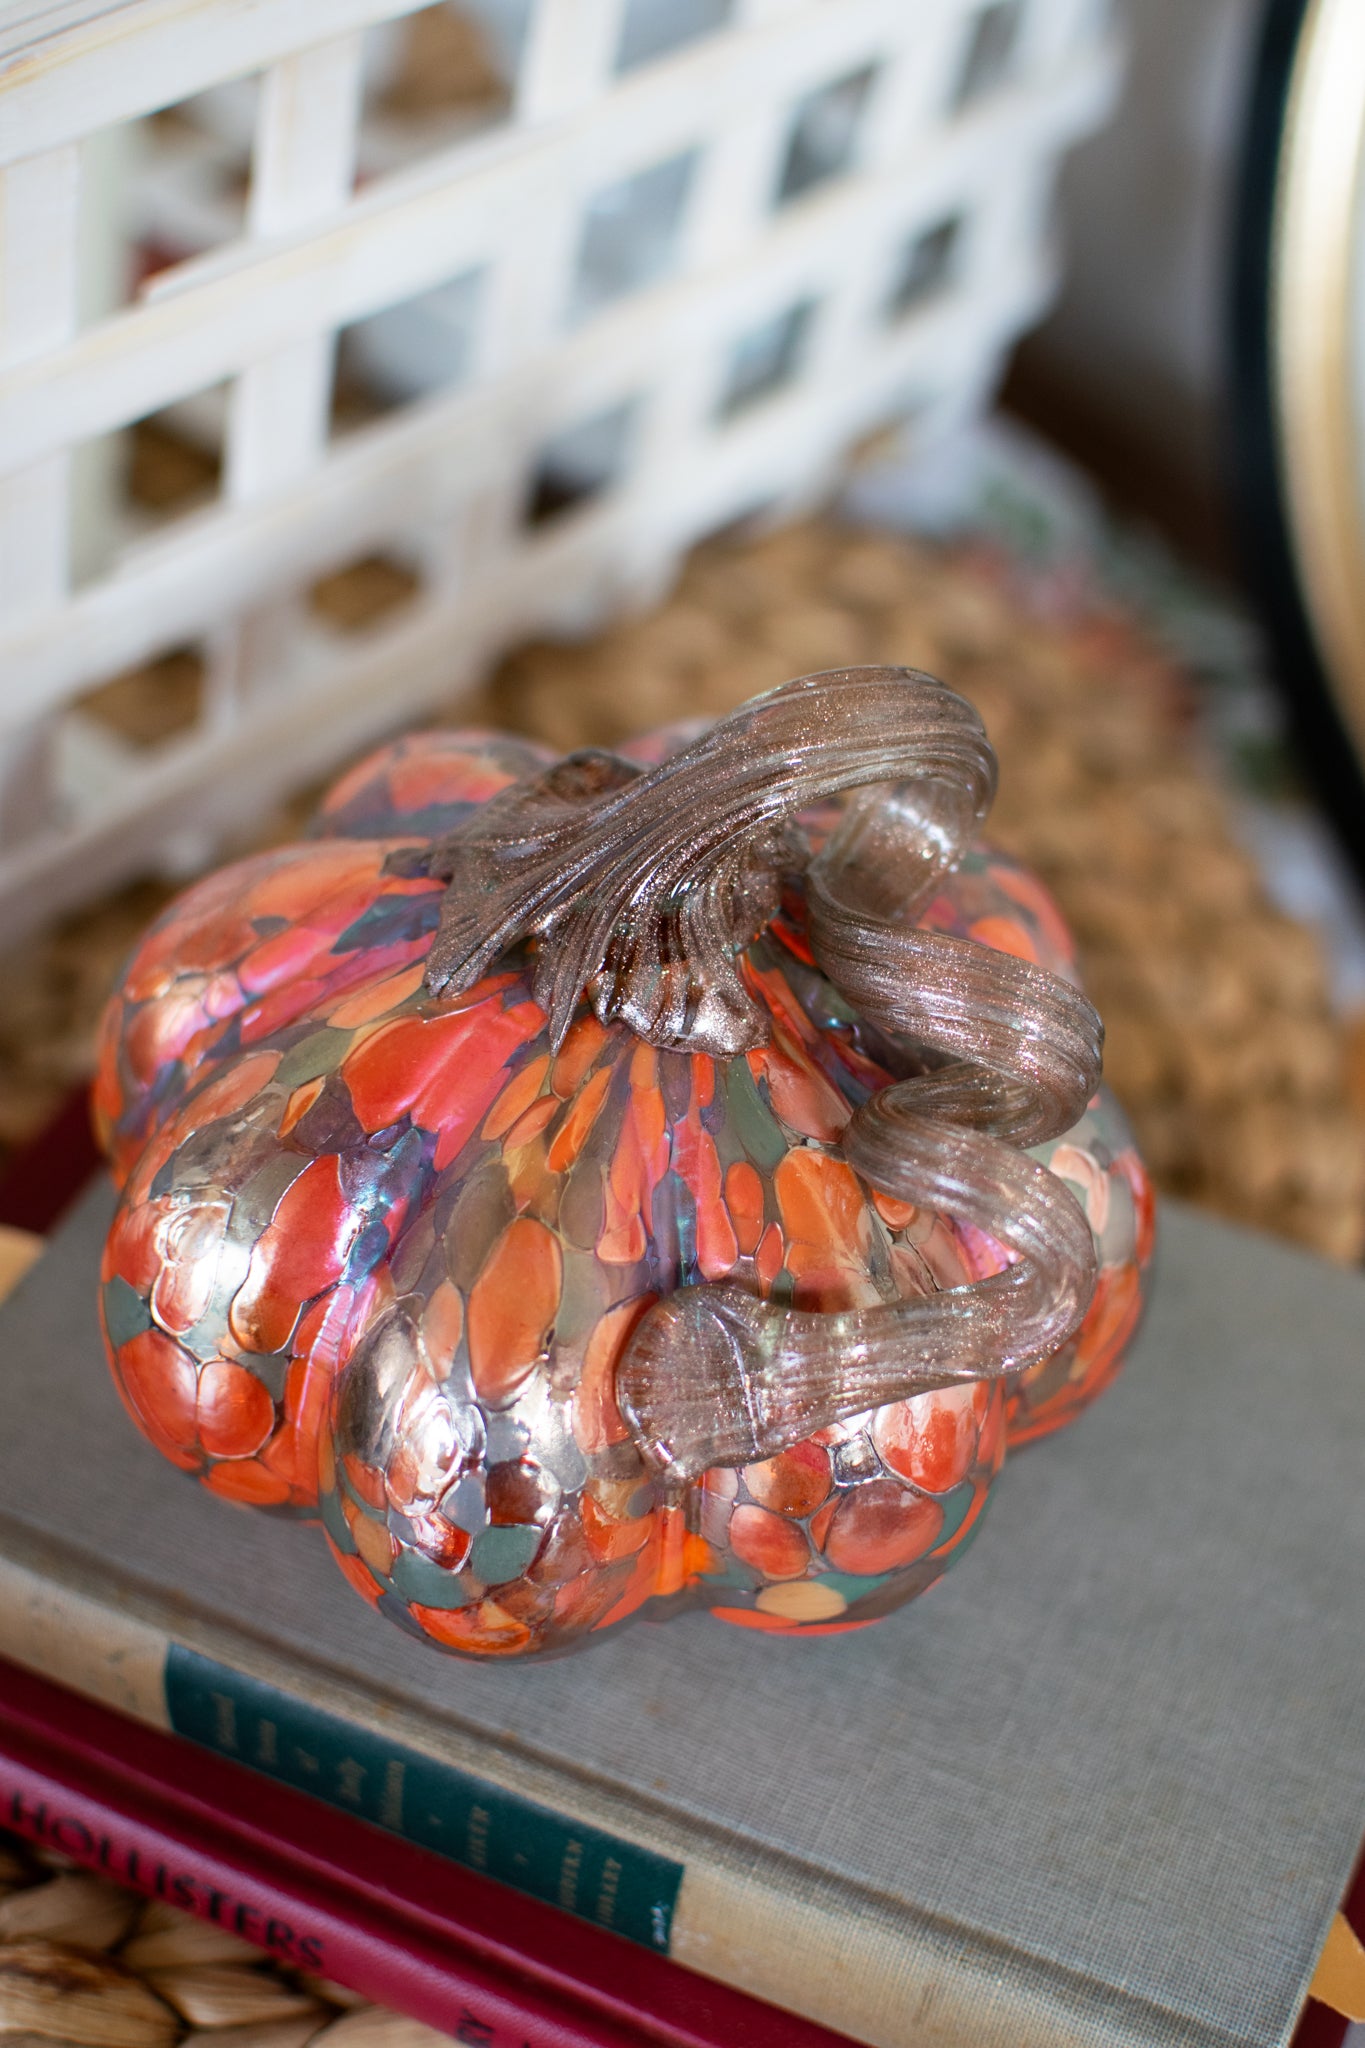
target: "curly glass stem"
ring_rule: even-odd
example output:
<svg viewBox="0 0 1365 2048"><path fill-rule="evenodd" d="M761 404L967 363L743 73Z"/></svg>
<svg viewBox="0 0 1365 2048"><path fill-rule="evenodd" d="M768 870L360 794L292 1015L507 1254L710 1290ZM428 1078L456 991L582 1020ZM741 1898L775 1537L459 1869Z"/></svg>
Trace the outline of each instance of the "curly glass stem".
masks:
<svg viewBox="0 0 1365 2048"><path fill-rule="evenodd" d="M768 1457L834 1421L941 1386L1017 1372L1049 1354L1075 1333L1094 1290L1095 1252L1087 1220L1063 1182L1017 1149L1058 1135L1079 1119L1099 1080L1102 1031L1094 1009L1071 984L1024 961L905 922L962 852L971 811L966 790L953 794L937 762L926 776L878 791L855 805L808 876L809 937L816 962L860 1014L914 1053L944 1055L946 1063L877 1092L853 1117L841 1142L845 1158L874 1188L971 1223L1003 1247L1013 1263L972 1285L869 1309L823 1312L785 1308L730 1285L685 1287L652 1308L637 1327L617 1369L617 1397L649 1462L679 1484L715 1465L737 1465Z"/></svg>
<svg viewBox="0 0 1365 2048"><path fill-rule="evenodd" d="M926 1108L938 1089L938 1113L948 1121L969 1123L1017 1146L1036 1145L1075 1124L1098 1084L1103 1031L1094 1008L1074 985L1038 967L965 938L868 919L830 892L832 866L820 863L808 877L808 936L819 967L862 1015L897 1040L969 1061L973 1073L948 1081L932 1073L918 1082Z"/></svg>
<svg viewBox="0 0 1365 2048"><path fill-rule="evenodd" d="M519 940L535 941L534 990L558 1046L585 992L603 1021L619 1020L651 1044L731 1058L766 1042L771 1022L744 980L736 957L776 911L782 873L810 861L791 816L842 792L857 792L807 878L810 941L817 964L861 1016L900 1045L918 1074L879 1092L853 1116L842 1141L845 1158L875 1189L973 1224L1003 1247L1012 1263L979 1283L863 1310L790 1310L728 1284L681 1287L639 1322L617 1370L617 1396L645 1458L672 1480L769 1456L832 1421L931 1388L1013 1372L1048 1354L1077 1328L1093 1287L1094 1252L1086 1220L1061 1181L1020 1153L1075 1123L1099 1080L1100 1027L1092 1008L1067 981L976 943L916 928L915 916L960 857L995 793L995 760L975 710L943 685L912 670L872 668L809 676L755 700L647 773L609 753L583 752L499 794L420 859L449 882L426 979L435 994L462 992Z"/></svg>
<svg viewBox="0 0 1365 2048"><path fill-rule="evenodd" d="M741 1465L771 1456L834 1421L955 1382L998 1377L1024 1368L1057 1348L1078 1326L1093 1289L1095 1267L1092 1235L1078 1204L1058 1177L1003 1142L919 1113L913 1080L883 1091L856 1113L844 1140L845 1156L874 1184L904 1200L972 1220L1015 1255L1015 1264L971 1285L874 1308L829 1312L787 1309L728 1285L681 1288L654 1307L639 1323L617 1371L617 1397L648 1460L671 1480L684 1481L716 1465Z"/></svg>
<svg viewBox="0 0 1365 2048"><path fill-rule="evenodd" d="M647 773L606 755L581 755L491 800L430 856L430 867L451 880L426 976L433 993L458 992L474 983L512 943L530 935L540 940L535 987L558 1045L585 989L603 1021L619 1018L650 1043L729 1057L766 1042L769 1022L742 981L734 956L774 914L780 869L804 863L804 847L786 823L793 813L841 791L913 776L921 800L914 849L914 886L921 896L950 867L994 796L995 761L974 708L937 681L906 669L870 668L809 676L759 698Z"/></svg>

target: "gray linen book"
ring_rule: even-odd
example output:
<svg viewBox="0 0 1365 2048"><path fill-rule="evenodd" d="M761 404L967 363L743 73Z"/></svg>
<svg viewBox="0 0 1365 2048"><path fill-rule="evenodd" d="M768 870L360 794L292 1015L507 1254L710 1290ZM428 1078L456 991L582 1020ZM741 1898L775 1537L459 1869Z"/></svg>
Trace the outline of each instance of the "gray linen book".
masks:
<svg viewBox="0 0 1365 2048"><path fill-rule="evenodd" d="M1365 1282L1189 1211L1166 1207L1155 1304L1122 1381L1075 1429L1013 1461L977 1547L933 1594L874 1630L804 1643L749 1635L700 1615L632 1630L579 1658L537 1668L442 1661L374 1616L345 1588L314 1529L248 1515L197 1491L140 1442L117 1405L94 1331L94 1273L109 1195L90 1193L0 1317L0 1651L150 1718L216 1739L194 1720L193 1674L223 1672L217 1738L248 1746L232 1705L272 1703L260 1765L287 1776L276 1734L312 1716L352 1744L350 1797L368 1772L399 1798L371 1816L401 1825L403 1769L429 1763L427 1822L438 1824L442 1770L473 1816L451 1853L487 1863L487 1829L544 1821L619 1850L620 1886L664 1874L653 1939L681 1961L887 2048L1069 2048L1069 2044L1273 2044L1287 2039L1365 1829Z"/></svg>

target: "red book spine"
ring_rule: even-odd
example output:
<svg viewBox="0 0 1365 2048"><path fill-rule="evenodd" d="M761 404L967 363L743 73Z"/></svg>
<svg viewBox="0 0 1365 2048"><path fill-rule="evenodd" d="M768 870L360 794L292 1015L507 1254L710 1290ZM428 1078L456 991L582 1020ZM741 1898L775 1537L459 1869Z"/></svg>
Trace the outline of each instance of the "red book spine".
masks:
<svg viewBox="0 0 1365 2048"><path fill-rule="evenodd" d="M12 1825L82 1861L181 1904L164 1886L180 1875L201 1887L187 1907L234 1928L241 1903L247 1937L296 1961L299 1940L321 1943L321 1972L424 2020L497 2048L575 2041L654 2048L850 2048L846 2037L686 1969L632 1942L502 1886L305 1795L0 1660L0 1827L18 1792ZM522 2032L478 2033L493 2022L492 1991L518 2013ZM47 1811L40 1821L35 1800L45 1787Z"/></svg>
<svg viewBox="0 0 1365 2048"><path fill-rule="evenodd" d="M395 2007L461 2041L489 2048L639 2048L642 2035L590 2013L567 2013L532 1984L518 1984L460 1950L453 1940L439 1941L395 1915L388 1926L372 1907L363 1915L341 1910L298 1875L279 1870L265 1876L166 1822L163 1815L127 1812L37 1755L24 1756L26 1745L11 1727L0 1730L0 1825L123 1885L220 1925L274 1954L281 1962L342 1982L377 2003Z"/></svg>

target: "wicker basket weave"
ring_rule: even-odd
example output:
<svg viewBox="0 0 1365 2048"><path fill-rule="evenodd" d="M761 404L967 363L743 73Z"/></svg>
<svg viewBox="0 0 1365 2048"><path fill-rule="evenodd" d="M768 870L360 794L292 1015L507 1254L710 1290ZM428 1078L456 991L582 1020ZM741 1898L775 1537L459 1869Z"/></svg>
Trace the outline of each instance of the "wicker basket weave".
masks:
<svg viewBox="0 0 1365 2048"><path fill-rule="evenodd" d="M0 2043L10 2048L220 2048L303 2048L308 2041L334 2048L437 2048L447 2037L415 2021L359 2000L341 1986L287 1971L231 1933L158 1902L147 1902L46 1852L0 1832Z"/></svg>
<svg viewBox="0 0 1365 2048"><path fill-rule="evenodd" d="M1351 1032L1332 1011L1326 962L1315 935L1272 908L1254 863L1234 838L1225 802L1193 735L1189 683L1136 623L1111 611L1039 617L1006 562L977 550L946 553L885 535L814 521L762 539L709 543L694 554L673 597L654 611L580 644L536 643L506 659L479 699L437 709L436 718L516 727L563 747L606 742L672 718L716 714L799 671L869 660L907 661L947 676L979 704L1001 757L1001 791L990 830L1045 875L1079 936L1087 980L1107 1025L1106 1068L1163 1187L1349 1262L1365 1251L1365 1117L1351 1086ZM93 1025L120 958L167 893L150 884L123 893L0 963L0 1143L28 1135L90 1066ZM393 600L392 584L375 574L319 589L316 599L356 625ZM166 714L165 680L153 674L107 714L135 722ZM283 836L298 830L299 812L274 824Z"/></svg>

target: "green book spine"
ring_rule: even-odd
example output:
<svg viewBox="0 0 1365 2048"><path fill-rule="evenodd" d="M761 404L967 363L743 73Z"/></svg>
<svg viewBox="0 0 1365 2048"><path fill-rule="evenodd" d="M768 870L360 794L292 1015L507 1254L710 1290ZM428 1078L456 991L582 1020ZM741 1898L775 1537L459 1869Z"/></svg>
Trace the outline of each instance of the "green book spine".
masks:
<svg viewBox="0 0 1365 2048"><path fill-rule="evenodd" d="M448 1763L387 1739L210 1658L171 1643L164 1671L166 1708L174 1732L455 1861L666 1955L670 1951L673 1919L683 1875L682 1864L598 1828L587 1826Z"/></svg>

